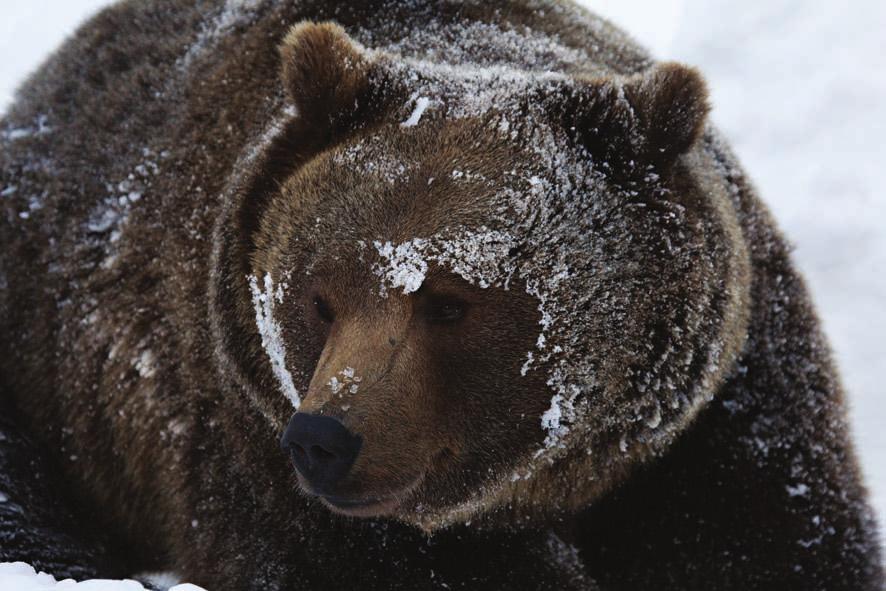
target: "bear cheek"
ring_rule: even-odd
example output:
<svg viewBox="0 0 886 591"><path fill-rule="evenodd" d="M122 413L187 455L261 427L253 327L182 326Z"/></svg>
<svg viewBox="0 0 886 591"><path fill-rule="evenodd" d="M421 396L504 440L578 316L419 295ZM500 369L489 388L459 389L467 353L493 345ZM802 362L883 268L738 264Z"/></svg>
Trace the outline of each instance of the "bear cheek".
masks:
<svg viewBox="0 0 886 591"><path fill-rule="evenodd" d="M447 475L457 472L458 478L468 484L450 492L460 498L484 482L506 476L542 445L546 433L541 428L541 416L549 408L552 393L546 382L548 373L544 367L521 373L528 351L533 351L538 332L536 310L512 304L495 308L496 314L483 316L483 330L468 331L472 338L461 340L457 356L441 355L447 360L438 367L441 387L432 390L437 409L435 416L448 441L440 455L435 457L428 476L429 482L444 481ZM462 499L452 498L453 503Z"/></svg>

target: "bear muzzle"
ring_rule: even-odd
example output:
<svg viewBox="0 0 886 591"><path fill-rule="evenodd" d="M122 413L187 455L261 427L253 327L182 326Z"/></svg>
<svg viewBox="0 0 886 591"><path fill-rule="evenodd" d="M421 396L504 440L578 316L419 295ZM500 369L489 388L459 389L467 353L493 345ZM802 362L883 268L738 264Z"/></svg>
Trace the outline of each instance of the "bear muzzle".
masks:
<svg viewBox="0 0 886 591"><path fill-rule="evenodd" d="M294 413L281 439L281 447L289 455L295 469L310 491L318 495L325 496L333 493L336 485L344 479L359 454L363 438L352 433L338 420L332 417L302 413Z"/></svg>
<svg viewBox="0 0 886 591"><path fill-rule="evenodd" d="M423 482L427 468L422 468L399 484L397 479L383 473L367 473L365 469L355 471L355 465L364 447L363 437L350 431L340 420L331 416L299 412L293 415L280 441L281 448L288 455L297 475L300 488L309 495L316 496L333 512L354 517L370 517L393 514L400 510L404 501ZM379 459L365 458L371 464L379 465Z"/></svg>

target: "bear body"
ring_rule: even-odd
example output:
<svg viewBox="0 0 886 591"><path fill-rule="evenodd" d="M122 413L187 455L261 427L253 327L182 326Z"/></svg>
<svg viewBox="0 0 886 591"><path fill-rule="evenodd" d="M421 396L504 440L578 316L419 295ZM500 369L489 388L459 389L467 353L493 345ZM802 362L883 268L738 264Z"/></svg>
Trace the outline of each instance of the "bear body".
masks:
<svg viewBox="0 0 886 591"><path fill-rule="evenodd" d="M88 512L77 511L68 496L62 493L64 489L58 473L54 470L45 450L23 432L8 402L3 401L0 419L0 489L4 499L0 506L0 560L29 560L34 568L44 572L50 572L59 578L87 579L119 572L119 564L126 561L111 551L112 547L98 522L89 520Z"/></svg>
<svg viewBox="0 0 886 591"><path fill-rule="evenodd" d="M849 439L840 386L814 312L783 240L730 151L706 121L706 95L699 74L682 66L656 63L619 30L574 6L557 2L229 2L124 2L91 19L24 87L0 128L2 393L69 485L70 501L130 549L130 568L167 567L210 589L468 588L513 589L881 589L882 574L876 530ZM293 416L333 418L360 442L342 478L313 478L286 443Z"/></svg>

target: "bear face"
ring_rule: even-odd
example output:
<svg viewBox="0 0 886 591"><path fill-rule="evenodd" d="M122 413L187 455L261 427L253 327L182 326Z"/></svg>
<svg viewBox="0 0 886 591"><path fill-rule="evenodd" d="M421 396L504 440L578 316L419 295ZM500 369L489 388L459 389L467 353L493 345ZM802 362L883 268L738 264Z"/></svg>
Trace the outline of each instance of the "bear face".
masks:
<svg viewBox="0 0 886 591"><path fill-rule="evenodd" d="M286 284L274 308L286 351L305 361L304 374L312 377L299 402L298 412L336 417L363 442L348 476L323 492L331 508L363 516L384 510L414 511L456 503L483 484L489 471L510 470L514 450L537 449L544 437L537 420L551 403L542 372L521 375L527 352L535 348L540 317L537 302L515 277L513 286L485 286L455 263L496 265L511 245L481 224L503 179L498 163L514 157L495 145L478 146L482 126L441 121L430 122L419 133L355 138L318 156L286 182L265 215L257 240L258 255L263 257L255 270ZM464 145L474 145L481 156L469 169L478 180L453 178L453 162L466 163ZM369 498L383 501L347 510L334 501ZM437 261L430 251L439 243L462 250ZM333 193L348 197L333 204L325 196ZM409 504L402 507L394 500L409 497ZM317 492L301 478L305 490Z"/></svg>
<svg viewBox="0 0 886 591"><path fill-rule="evenodd" d="M332 510L356 516L391 515L429 530L499 508L536 515L584 505L616 484L634 464L664 449L712 395L742 345L747 317L747 254L722 185L687 173L681 159L704 157L691 149L701 133L707 108L703 85L694 70L668 64L631 78L582 78L475 69L468 72L401 61L358 47L337 26L304 24L294 27L281 48L284 85L295 108L295 117L245 170L230 211L217 228L214 322L221 364L246 391L274 428L282 432L292 414L332 417L354 440L346 472L332 484L298 477L304 491L320 495Z"/></svg>

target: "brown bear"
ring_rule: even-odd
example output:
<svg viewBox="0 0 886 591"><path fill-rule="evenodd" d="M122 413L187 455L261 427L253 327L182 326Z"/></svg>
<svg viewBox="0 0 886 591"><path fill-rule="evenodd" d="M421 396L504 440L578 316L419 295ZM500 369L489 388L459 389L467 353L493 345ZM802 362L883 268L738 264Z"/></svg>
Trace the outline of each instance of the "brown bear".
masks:
<svg viewBox="0 0 886 591"><path fill-rule="evenodd" d="M408 0L123 2L91 19L21 90L0 129L2 390L24 428L47 449L77 511L102 525L128 557L121 569L170 568L207 589L882 589L877 533L849 438L839 381L801 279L774 224L727 147L707 121L707 94L700 74L687 66L656 63L619 29L567 2L540 0L498 3Z"/></svg>

